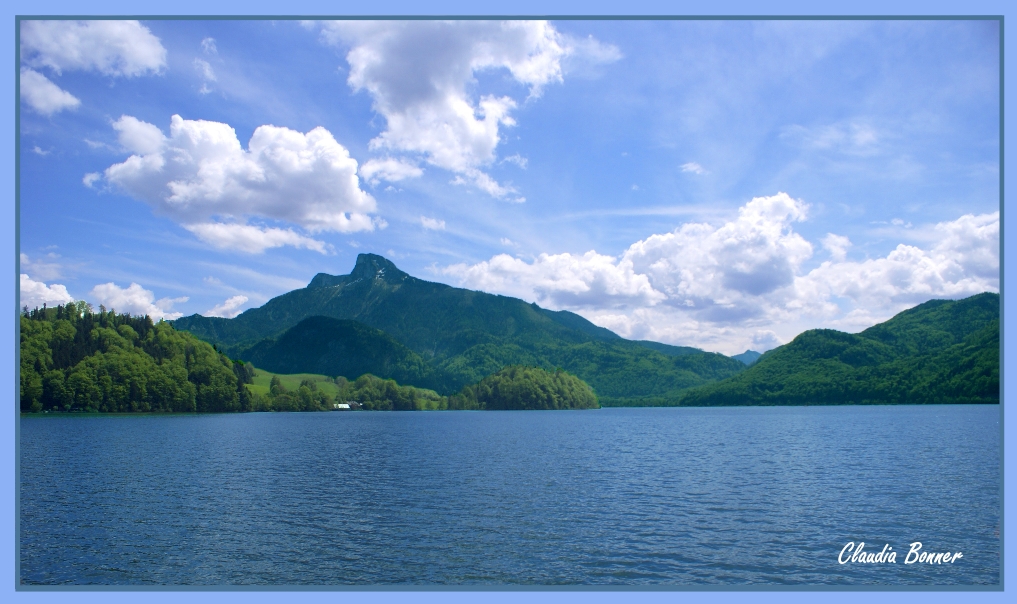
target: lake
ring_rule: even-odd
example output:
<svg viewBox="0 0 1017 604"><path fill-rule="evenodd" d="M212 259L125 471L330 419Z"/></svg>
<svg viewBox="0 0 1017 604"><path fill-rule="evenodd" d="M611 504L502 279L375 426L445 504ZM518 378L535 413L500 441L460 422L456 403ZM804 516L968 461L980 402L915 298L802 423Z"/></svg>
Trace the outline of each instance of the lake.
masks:
<svg viewBox="0 0 1017 604"><path fill-rule="evenodd" d="M999 405L673 408L611 408L591 411L453 412L354 412L209 415L23 416L20 420L20 577L24 584L63 585L269 585L463 584L628 585L927 585L998 585L1000 581L1000 409ZM853 541L875 554L891 546L897 563L838 563L843 548ZM922 552L963 552L950 564L904 563L913 542L922 542Z"/></svg>

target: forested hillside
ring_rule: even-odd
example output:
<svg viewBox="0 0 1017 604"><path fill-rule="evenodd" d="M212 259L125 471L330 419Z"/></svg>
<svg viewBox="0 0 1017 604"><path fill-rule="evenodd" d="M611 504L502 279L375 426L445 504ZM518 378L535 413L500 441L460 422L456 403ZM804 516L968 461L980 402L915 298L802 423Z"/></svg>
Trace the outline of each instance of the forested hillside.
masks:
<svg viewBox="0 0 1017 604"><path fill-rule="evenodd" d="M250 396L242 384L251 379L251 368L242 363L235 363L208 344L163 322L155 323L148 317L134 317L101 309L96 313L82 301L76 304L25 311L20 319L20 407L22 411L83 411L126 412L137 411L216 412L249 410Z"/></svg>
<svg viewBox="0 0 1017 604"><path fill-rule="evenodd" d="M255 364L287 371L310 371L350 377L363 367L376 375L449 395L510 365L526 365L552 370L560 367L586 381L606 404L655 404L692 387L734 375L746 366L725 356L692 348L625 340L573 313L547 310L515 298L456 288L411 277L381 256L361 253L351 275L318 274L307 287L278 296L259 308L251 309L231 320L194 315L176 320L174 325L216 344L235 357L253 360ZM314 320L325 329L318 335L300 325L316 316L357 322L377 332ZM410 350L425 364L389 345L380 345L388 338ZM350 368L360 345L364 346L365 365ZM326 342L325 332L335 336Z"/></svg>
<svg viewBox="0 0 1017 604"><path fill-rule="evenodd" d="M858 334L849 334L831 330L812 330L804 332L788 344L769 352L742 373L729 379L688 391L669 403L686 405L912 404L943 403L998 403L1000 395L1000 347L999 294L984 293L959 301L933 300L903 312L886 322L872 327Z"/></svg>

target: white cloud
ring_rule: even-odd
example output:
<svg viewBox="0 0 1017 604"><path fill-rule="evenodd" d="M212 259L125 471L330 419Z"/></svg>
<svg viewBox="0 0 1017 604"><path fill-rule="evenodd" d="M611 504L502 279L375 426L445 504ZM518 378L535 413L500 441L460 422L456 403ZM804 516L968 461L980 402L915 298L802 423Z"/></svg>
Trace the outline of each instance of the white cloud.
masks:
<svg viewBox="0 0 1017 604"><path fill-rule="evenodd" d="M241 308L248 300L247 296L237 295L228 299L224 302L203 313L206 316L211 317L234 318L242 312Z"/></svg>
<svg viewBox="0 0 1017 604"><path fill-rule="evenodd" d="M542 254L531 263L501 253L488 261L473 265L459 264L446 267L442 272L453 277L466 287L510 295L554 308L573 307L615 307L625 304L653 306L666 297L653 288L645 275L634 274L631 263L591 251L583 255L562 254L556 255Z"/></svg>
<svg viewBox="0 0 1017 604"><path fill-rule="evenodd" d="M386 157L382 159L371 159L360 166L359 172L366 182L376 185L382 180L393 182L419 177L423 174L423 170L416 165L405 160Z"/></svg>
<svg viewBox="0 0 1017 604"><path fill-rule="evenodd" d="M349 49L346 58L349 64L348 84L356 91L364 90L373 97L375 111L386 118L386 129L370 143L372 148L421 155L430 164L457 173L454 183L473 185L495 197L506 197L516 191L498 183L480 169L494 162L502 128L516 124L510 113L518 104L515 98L474 92L477 72L505 69L518 84L528 87L529 98L539 97L545 85L562 82L562 59L571 54L599 55L604 61L609 59L595 43L575 44L546 21L466 21L331 21L320 24L324 42Z"/></svg>
<svg viewBox="0 0 1017 604"><path fill-rule="evenodd" d="M93 188L93 185L102 178L101 174L96 172L84 174L82 181L85 186L89 188Z"/></svg>
<svg viewBox="0 0 1017 604"><path fill-rule="evenodd" d="M208 62L198 58L195 58L193 62L195 69L198 71L202 78L208 81L216 81L216 77L214 71Z"/></svg>
<svg viewBox="0 0 1017 604"><path fill-rule="evenodd" d="M20 263L20 271L28 274L33 277L44 281L48 281L62 277L61 271L62 267L59 263L55 262L60 256L52 253L45 255L49 262L45 260L32 260L26 253L20 253L19 257Z"/></svg>
<svg viewBox="0 0 1017 604"><path fill-rule="evenodd" d="M211 90L208 85L211 82L215 82L217 79L211 64L204 60L195 57L193 64L203 81L203 83L199 93L204 94L208 94Z"/></svg>
<svg viewBox="0 0 1017 604"><path fill-rule="evenodd" d="M886 318L908 307L932 298L958 298L986 291L999 291L999 212L980 216L966 215L954 221L940 223L931 228L937 242L928 250L901 243L885 257L856 262L825 262L800 280L824 295L849 299L855 307L864 308L871 316Z"/></svg>
<svg viewBox="0 0 1017 604"><path fill-rule="evenodd" d="M201 46L204 52L210 54L217 54L217 48L215 39L211 37L205 37L201 42Z"/></svg>
<svg viewBox="0 0 1017 604"><path fill-rule="evenodd" d="M422 225L425 229L434 230L445 230L446 224L444 220L440 220L423 216L421 216L420 219Z"/></svg>
<svg viewBox="0 0 1017 604"><path fill-rule="evenodd" d="M32 151L38 155L45 157L51 154L51 151L42 149L38 146L37 145L33 147Z"/></svg>
<svg viewBox="0 0 1017 604"><path fill-rule="evenodd" d="M383 227L383 221L367 216L377 208L374 198L360 188L356 160L321 126L305 134L286 128L266 125L256 128L246 150L242 148L233 128L223 123L186 119L173 115L168 138L154 126L125 115L114 124L122 145L136 153L123 162L109 167L105 172L106 180L136 198L146 202L196 232L211 233L212 222L222 222L220 233L231 233L230 237L211 236L217 241L249 241L248 236L233 238L232 233L269 232L271 241L297 242L280 244L321 249L321 243L280 229L241 229L238 223L255 216L297 224L312 233L327 231L349 233ZM253 247L245 244L235 249L249 250ZM267 246L257 245L252 248L262 250Z"/></svg>
<svg viewBox="0 0 1017 604"><path fill-rule="evenodd" d="M667 293L670 303L697 309L717 318L748 316L759 311L759 296L779 296L779 291L793 284L798 266L812 254L812 245L791 230L791 224L806 218L807 205L782 192L770 197L756 197L741 208L736 219L719 227L701 223L687 223L670 233L652 236L631 246L624 255L637 272L648 274L656 288Z"/></svg>
<svg viewBox="0 0 1017 604"><path fill-rule="evenodd" d="M846 256L847 249L851 247L852 243L848 237L837 235L829 232L822 240L822 246L828 251L833 259L837 261L843 261Z"/></svg>
<svg viewBox="0 0 1017 604"><path fill-rule="evenodd" d="M681 168L682 172L689 173L693 173L698 175L702 175L706 173L705 169L699 164L695 162L689 162L682 165Z"/></svg>
<svg viewBox="0 0 1017 604"><path fill-rule="evenodd" d="M925 237L931 243L926 249L902 243L884 257L855 262L846 260L849 238L829 234L821 241L832 257L807 273L802 267L813 252L813 245L793 230L793 224L807 218L808 205L781 192L774 196L754 198L739 210L737 217L723 224L685 223L669 233L654 235L631 245L618 259L596 253L541 255L529 262L502 254L474 265L458 264L440 270L463 286L537 302L546 307L571 309L625 337L662 341L735 354L750 348L761 352L787 341L806 329L825 327L857 332L906 309L933 298L957 298L999 289L999 214L971 215L907 232Z"/></svg>
<svg viewBox="0 0 1017 604"><path fill-rule="evenodd" d="M26 274L20 273L20 303L23 307L27 306L30 310L45 305L51 306L74 301L73 297L69 294L65 286L60 284L55 284L48 286L43 282L35 281Z"/></svg>
<svg viewBox="0 0 1017 604"><path fill-rule="evenodd" d="M523 169L527 169L528 159L518 154L514 154L504 158L501 162L507 162L512 163L518 166Z"/></svg>
<svg viewBox="0 0 1017 604"><path fill-rule="evenodd" d="M770 330L758 330L753 334L750 349L759 352L766 351L786 343L777 334Z"/></svg>
<svg viewBox="0 0 1017 604"><path fill-rule="evenodd" d="M267 249L285 246L308 249L327 255L333 248L325 242L301 235L290 229L273 228L242 224L214 223L183 224L183 226L203 241L221 249L235 250L250 253L262 253Z"/></svg>
<svg viewBox="0 0 1017 604"><path fill-rule="evenodd" d="M102 305L106 307L107 311L114 310L119 313L128 313L132 315L147 315L157 321L161 319L172 320L184 315L180 312L171 312L173 305L188 301L187 297L155 299L154 293L133 282L126 288L121 288L112 282L96 285L90 292L91 299L97 305Z"/></svg>
<svg viewBox="0 0 1017 604"><path fill-rule="evenodd" d="M61 89L42 74L22 66L20 73L20 97L27 105L40 114L48 116L66 109L76 109L81 101L68 92Z"/></svg>
<svg viewBox="0 0 1017 604"><path fill-rule="evenodd" d="M58 74L65 70L96 71L108 76L125 76L129 77L158 72L166 66L166 51L157 37L137 21L107 20L73 21L47 20L31 21L21 21L21 61L32 67L48 67Z"/></svg>
<svg viewBox="0 0 1017 604"><path fill-rule="evenodd" d="M166 138L157 126L142 121L132 116L122 115L118 120L112 123L112 127L118 134L118 141L125 149L134 154L145 155L158 154L166 143Z"/></svg>
<svg viewBox="0 0 1017 604"><path fill-rule="evenodd" d="M615 62L622 58L622 54L616 46L602 43L589 35L585 38L574 38L568 35L564 36L566 52L562 64L563 72L570 75L590 75L598 65Z"/></svg>
<svg viewBox="0 0 1017 604"><path fill-rule="evenodd" d="M879 152L880 136L872 126L861 122L841 122L832 124L809 127L805 127L797 124L785 127L780 134L782 138L807 150L834 151L850 155L863 156L873 155Z"/></svg>

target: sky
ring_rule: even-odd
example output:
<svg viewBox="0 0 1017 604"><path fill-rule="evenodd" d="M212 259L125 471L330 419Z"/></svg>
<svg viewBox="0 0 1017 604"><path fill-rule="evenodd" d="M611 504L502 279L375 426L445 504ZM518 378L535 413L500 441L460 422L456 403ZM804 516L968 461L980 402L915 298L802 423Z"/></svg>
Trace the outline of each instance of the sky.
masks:
<svg viewBox="0 0 1017 604"><path fill-rule="evenodd" d="M194 313L230 317L308 283L316 273L348 274L360 252L380 253L412 276L571 310L623 336L729 353L770 350L812 327L857 332L927 300L999 291L999 29L996 21L436 21L155 20L151 21L21 21L20 39L20 304L31 306L81 299L123 312L170 319Z"/></svg>

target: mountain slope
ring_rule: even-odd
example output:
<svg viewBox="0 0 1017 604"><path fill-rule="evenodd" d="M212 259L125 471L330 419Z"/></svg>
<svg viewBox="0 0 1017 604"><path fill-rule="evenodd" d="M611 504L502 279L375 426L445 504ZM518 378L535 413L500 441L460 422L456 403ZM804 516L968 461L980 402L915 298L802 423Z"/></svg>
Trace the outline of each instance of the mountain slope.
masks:
<svg viewBox="0 0 1017 604"><path fill-rule="evenodd" d="M448 389L441 374L416 354L385 333L354 321L317 316L305 319L275 339L266 339L240 352L239 358L271 372L284 374L311 373L344 377L353 380L367 373L406 384L432 389Z"/></svg>
<svg viewBox="0 0 1017 604"><path fill-rule="evenodd" d="M287 330L313 315L355 321L384 332L421 357L446 379L439 391L448 394L511 365L523 364L552 370L560 367L582 378L607 400L673 396L681 390L735 374L745 366L724 356L683 347L657 346L670 354L623 339L571 312L547 310L515 298L456 288L411 277L381 256L361 253L350 275L317 274L307 287L274 298L260 308L251 309L232 319L207 318L197 315L176 320L173 325L221 346L234 354L247 350L265 338L279 338Z"/></svg>
<svg viewBox="0 0 1017 604"><path fill-rule="evenodd" d="M685 392L676 401L682 405L861 404L999 403L999 294L984 293L959 301L934 300L903 312L888 321L854 335L831 330L812 330L802 333L790 343L764 355L753 365L734 377Z"/></svg>

